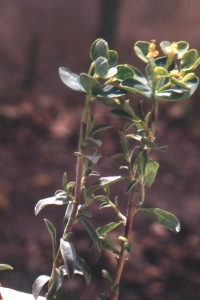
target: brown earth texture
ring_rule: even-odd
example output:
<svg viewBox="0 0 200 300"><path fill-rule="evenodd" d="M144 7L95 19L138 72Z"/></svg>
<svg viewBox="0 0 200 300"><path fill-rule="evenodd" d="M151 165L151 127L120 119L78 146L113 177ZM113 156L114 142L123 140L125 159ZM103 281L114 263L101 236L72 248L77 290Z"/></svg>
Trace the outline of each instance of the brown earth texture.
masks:
<svg viewBox="0 0 200 300"><path fill-rule="evenodd" d="M200 42L199 37L200 21L199 0L166 1L154 0L133 1L129 0L95 0L53 1L1 0L0 5L0 263L10 264L14 271L0 271L0 281L3 286L30 293L32 284L40 274L50 275L52 263L51 240L43 219L49 219L56 227L58 240L62 235L64 210L63 206L47 206L36 218L34 208L38 200L55 195L55 191L60 189L63 173L67 172L70 182L75 180L76 157L73 153L77 150L79 127L84 97L68 89L59 79L58 68L64 65L76 73L87 72L90 64L89 51L92 42L99 37L105 38L119 53L119 63L128 63L134 65L144 71L145 65L134 55L133 44L138 40L147 40L156 39L158 44L163 40L175 41L184 40L190 42L190 48L195 48L200 51ZM160 166L156 180L151 189L147 188L145 206L156 207L169 211L177 216L181 223L181 230L177 235L139 213L134 218L129 259L125 266L121 282L119 300L200 300L200 294L200 123L200 88L189 100L171 103L161 102L156 137L157 145L168 145L169 149L164 153L152 152L152 157L158 161ZM93 249L88 250L89 237L79 222L74 228L73 240L77 253L87 261L92 273L92 282L88 288L82 277L77 275L72 281L65 280L69 300L93 300L109 288L101 274L101 269L107 269L113 275L116 264L114 256L110 251L103 251L99 261L95 261ZM100 150L103 156L95 168L103 176L119 175L119 168L121 161L108 159L114 154L121 151L118 138L118 130L123 130L124 122L109 113L109 109L98 103L92 110L99 114L98 121L114 124L115 128L97 136L104 142ZM96 228L116 219L111 209L100 210L95 203L90 209L93 215L92 222ZM112 185L111 198L119 194L119 204L121 211L125 214L127 198L123 193L128 182ZM114 239L123 234L123 225L113 231L110 236ZM130 100L134 107L142 99L130 94ZM145 113L150 107L149 101L144 100ZM199 67L195 72L200 75Z"/></svg>

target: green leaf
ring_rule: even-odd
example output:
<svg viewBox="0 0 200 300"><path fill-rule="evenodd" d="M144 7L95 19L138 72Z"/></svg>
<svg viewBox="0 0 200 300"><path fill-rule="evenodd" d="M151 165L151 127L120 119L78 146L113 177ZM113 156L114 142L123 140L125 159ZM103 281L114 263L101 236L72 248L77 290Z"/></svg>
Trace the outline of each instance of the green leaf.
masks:
<svg viewBox="0 0 200 300"><path fill-rule="evenodd" d="M118 108L122 107L121 100L117 99L118 98L113 98L105 97L97 96L96 100L105 105L113 108Z"/></svg>
<svg viewBox="0 0 200 300"><path fill-rule="evenodd" d="M167 41L163 41L160 43L160 47L165 55L167 56L168 55L168 51L167 53L166 48L171 46L171 42Z"/></svg>
<svg viewBox="0 0 200 300"><path fill-rule="evenodd" d="M156 148L157 150L161 152L165 152L168 148L168 146L166 144L165 146L161 146Z"/></svg>
<svg viewBox="0 0 200 300"><path fill-rule="evenodd" d="M154 70L155 74L159 77L161 78L164 77L169 77L172 75L163 67L156 67Z"/></svg>
<svg viewBox="0 0 200 300"><path fill-rule="evenodd" d="M93 226L88 220L83 217L79 217L79 219L84 226L93 242L95 249L95 255L96 259L99 259L101 252L101 244L99 239L99 235Z"/></svg>
<svg viewBox="0 0 200 300"><path fill-rule="evenodd" d="M89 285L91 281L91 275L90 270L87 264L84 259L77 255L76 254L75 266L82 271L83 275L87 285Z"/></svg>
<svg viewBox="0 0 200 300"><path fill-rule="evenodd" d="M108 250L118 254L120 253L117 247L116 246L107 235L104 235L102 249Z"/></svg>
<svg viewBox="0 0 200 300"><path fill-rule="evenodd" d="M198 86L199 82L199 80L197 76L196 75L193 79L186 82L188 84L186 85L190 87L190 90L182 90L174 85L172 88L168 88L164 90L165 91L156 94L156 98L168 101L176 101L188 98L189 97L194 93Z"/></svg>
<svg viewBox="0 0 200 300"><path fill-rule="evenodd" d="M181 80L182 82L186 82L191 80L195 77L195 73L189 73L185 75Z"/></svg>
<svg viewBox="0 0 200 300"><path fill-rule="evenodd" d="M103 236L107 233L114 229L115 228L122 223L120 222L112 222L110 223L98 228L97 231L99 235L99 236Z"/></svg>
<svg viewBox="0 0 200 300"><path fill-rule="evenodd" d="M74 90L80 92L84 92L85 94L85 90L80 83L78 75L73 73L68 69L64 67L60 67L62 68L59 68L59 73L60 77L64 84L68 86L70 88Z"/></svg>
<svg viewBox="0 0 200 300"><path fill-rule="evenodd" d="M108 69L108 73L107 74L104 78L104 79L108 79L114 76L117 72L117 68L115 67L111 67L113 68Z"/></svg>
<svg viewBox="0 0 200 300"><path fill-rule="evenodd" d="M96 126L92 129L91 133L91 137L92 136L97 132L107 129L113 127L113 125L107 124L101 124Z"/></svg>
<svg viewBox="0 0 200 300"><path fill-rule="evenodd" d="M186 83L182 82L182 80L177 79L173 77L172 76L171 80L175 85L181 89L187 89L185 90L189 89L190 91L190 85L189 87Z"/></svg>
<svg viewBox="0 0 200 300"><path fill-rule="evenodd" d="M139 174L141 178L143 178L145 174L145 170L147 165L148 159L147 151L145 150L143 150L140 155L139 155L137 159L138 167Z"/></svg>
<svg viewBox="0 0 200 300"><path fill-rule="evenodd" d="M103 202L99 207L99 209L111 207L110 203L106 201L107 202Z"/></svg>
<svg viewBox="0 0 200 300"><path fill-rule="evenodd" d="M137 109L139 117L143 122L144 120L144 114L142 104L144 102L140 101L138 104Z"/></svg>
<svg viewBox="0 0 200 300"><path fill-rule="evenodd" d="M131 102L128 100L127 99L124 103L124 106L123 107L125 112L132 116L133 119L136 119L136 117L135 113L133 109L130 105L129 103Z"/></svg>
<svg viewBox="0 0 200 300"><path fill-rule="evenodd" d="M127 79L123 81L120 84L121 87L129 92L139 94L146 97L150 99L152 99L152 91L151 87L147 84L144 84L139 81L138 81L134 79Z"/></svg>
<svg viewBox="0 0 200 300"><path fill-rule="evenodd" d="M94 196L92 195L89 196L87 192L87 190L85 186L83 186L82 190L82 194L85 204L87 204L87 206L94 200Z"/></svg>
<svg viewBox="0 0 200 300"><path fill-rule="evenodd" d="M107 75L108 71L108 63L107 59L103 57L100 57L96 60L95 65L95 72L99 77L103 78Z"/></svg>
<svg viewBox="0 0 200 300"><path fill-rule="evenodd" d="M75 263L76 254L75 251L73 244L67 241L65 241L62 239L60 239L60 250L65 264L69 279L72 279L74 275Z"/></svg>
<svg viewBox="0 0 200 300"><path fill-rule="evenodd" d="M124 127L124 131L126 131L130 129L131 127L135 125L135 122L127 122ZM136 120L136 122L137 122L137 121Z"/></svg>
<svg viewBox="0 0 200 300"><path fill-rule="evenodd" d="M154 60L155 63L155 67L164 67L165 69L167 62L168 64L168 60L166 56L162 57L159 57ZM168 68L168 70L169 72L175 69L177 69L177 66L174 61L172 61ZM150 67L148 64L148 68Z"/></svg>
<svg viewBox="0 0 200 300"><path fill-rule="evenodd" d="M64 224L64 226L66 226L69 219L71 215L73 208L74 204L70 203L69 203L66 210L63 222Z"/></svg>
<svg viewBox="0 0 200 300"><path fill-rule="evenodd" d="M121 245L129 254L131 250L131 248L130 243L126 242L122 242Z"/></svg>
<svg viewBox="0 0 200 300"><path fill-rule="evenodd" d="M129 114L123 110L118 109L114 109L109 112L111 113L121 117L128 119L133 120L133 117Z"/></svg>
<svg viewBox="0 0 200 300"><path fill-rule="evenodd" d="M91 219L92 215L91 212L87 211L82 211L77 215L79 216L83 216L90 217Z"/></svg>
<svg viewBox="0 0 200 300"><path fill-rule="evenodd" d="M200 56L196 61L194 65L193 66L193 71L200 63Z"/></svg>
<svg viewBox="0 0 200 300"><path fill-rule="evenodd" d="M48 282L51 277L46 275L42 275L38 277L35 281L32 287L32 291L33 297L37 300L38 297L43 286Z"/></svg>
<svg viewBox="0 0 200 300"><path fill-rule="evenodd" d="M124 179L126 177L122 176L110 176L106 177L102 177L96 181L94 182L93 183L91 187L89 188L88 193L89 195L92 192L96 191L98 189L115 183Z"/></svg>
<svg viewBox="0 0 200 300"><path fill-rule="evenodd" d="M6 264L0 264L0 271L3 270L13 270L13 269L10 265Z"/></svg>
<svg viewBox="0 0 200 300"><path fill-rule="evenodd" d="M178 54L177 52L178 58L181 58L185 52L189 49L189 44L187 42L183 41L179 41L178 43L177 41L177 46Z"/></svg>
<svg viewBox="0 0 200 300"><path fill-rule="evenodd" d="M103 58L109 59L109 52L108 45L106 41L100 38L101 39L98 39L94 42L93 43L90 50L90 56L93 61L94 61L100 57L105 57Z"/></svg>
<svg viewBox="0 0 200 300"><path fill-rule="evenodd" d="M134 46L134 50L137 56L142 60L147 63L149 62L149 60L146 56L148 55L150 43L148 42L142 41L138 41Z"/></svg>
<svg viewBox="0 0 200 300"><path fill-rule="evenodd" d="M114 291L115 297L116 300L118 298L119 290L119 284L116 283L110 288Z"/></svg>
<svg viewBox="0 0 200 300"><path fill-rule="evenodd" d="M107 292L103 292L97 299L98 300L108 300L109 298L109 296Z"/></svg>
<svg viewBox="0 0 200 300"><path fill-rule="evenodd" d="M116 87L112 85L106 85L101 92L101 93L98 94L98 97L108 97L113 98L122 96L126 94L127 92L124 90L120 88Z"/></svg>
<svg viewBox="0 0 200 300"><path fill-rule="evenodd" d="M65 192L66 192L67 180L67 175L66 171L63 175L62 182L62 186Z"/></svg>
<svg viewBox="0 0 200 300"><path fill-rule="evenodd" d="M47 198L39 200L35 207L35 215L37 215L45 206L50 205L64 205L69 203L73 201L71 199L59 200L55 198L57 197L50 197L48 198Z"/></svg>
<svg viewBox="0 0 200 300"><path fill-rule="evenodd" d="M189 46L190 45L186 42L184 41L180 41L176 43L177 47L177 53L175 54L175 58L176 58L180 59L184 53L188 50ZM168 50L167 52L166 48L171 46L172 43L168 41L164 41L160 43L160 46L163 52L167 57L168 55Z"/></svg>
<svg viewBox="0 0 200 300"><path fill-rule="evenodd" d="M54 300L67 300L67 293L65 288L61 286L58 290L55 296L54 295Z"/></svg>
<svg viewBox="0 0 200 300"><path fill-rule="evenodd" d="M159 165L157 162L150 159L149 161L148 159L148 162L146 166L145 173L145 186L150 187L153 183L155 179Z"/></svg>
<svg viewBox="0 0 200 300"><path fill-rule="evenodd" d="M66 266L64 265L62 266L61 266L58 268L62 271L64 276L68 275L68 273L66 269ZM83 273L80 269L76 268L75 267L74 274L77 274L83 276Z"/></svg>
<svg viewBox="0 0 200 300"><path fill-rule="evenodd" d="M142 137L141 140L142 143L149 148L154 149L158 148L157 147L155 143L151 142L148 138L144 137Z"/></svg>
<svg viewBox="0 0 200 300"><path fill-rule="evenodd" d="M133 78L138 81L145 85L149 83L148 82L146 78L138 69L128 64L126 65L134 71L134 76Z"/></svg>
<svg viewBox="0 0 200 300"><path fill-rule="evenodd" d="M109 67L112 67L116 65L117 64L118 54L115 50L109 50L108 53L109 57L108 61Z"/></svg>
<svg viewBox="0 0 200 300"><path fill-rule="evenodd" d="M130 148L129 145L126 135L124 132L120 132L119 130L120 142L120 143L122 147L124 153L126 157L128 157L130 152Z"/></svg>
<svg viewBox="0 0 200 300"><path fill-rule="evenodd" d="M128 193L136 184L137 186L138 181L137 180L133 180L127 187L125 193Z"/></svg>
<svg viewBox="0 0 200 300"><path fill-rule="evenodd" d="M129 138L136 139L134 140L141 141L142 140L142 136L138 134L127 134L126 137Z"/></svg>
<svg viewBox="0 0 200 300"><path fill-rule="evenodd" d="M193 67L198 59L198 54L197 50L193 49L192 49L190 50L189 50L183 54L181 61L181 70L184 71L188 71L193 69Z"/></svg>
<svg viewBox="0 0 200 300"><path fill-rule="evenodd" d="M140 211L158 222L159 223L170 230L175 232L179 232L180 230L180 223L178 219L172 214L166 211L156 208L141 208L137 210Z"/></svg>
<svg viewBox="0 0 200 300"><path fill-rule="evenodd" d="M91 164L96 164L101 157L101 155L84 155L83 153L79 152L75 152L74 154L78 156L81 156L87 159L91 162L93 163Z"/></svg>
<svg viewBox="0 0 200 300"><path fill-rule="evenodd" d="M134 74L134 73L133 69L126 65L120 65L116 66L117 70L117 74L113 76L113 80L115 80L122 81L126 79L133 78Z"/></svg>
<svg viewBox="0 0 200 300"><path fill-rule="evenodd" d="M85 141L87 145L87 148L94 148L95 150L96 147L100 147L102 145L102 141L95 139L91 138L87 138L89 139L85 139L87 140Z"/></svg>
<svg viewBox="0 0 200 300"><path fill-rule="evenodd" d="M51 299L56 293L61 286L63 281L63 272L60 270L56 268L53 268L51 280L51 282L48 292L47 299Z"/></svg>
<svg viewBox="0 0 200 300"><path fill-rule="evenodd" d="M85 73L81 73L79 77L80 81L80 83L83 87L86 93L94 96L98 95L102 90L101 84L96 79L89 75Z"/></svg>
<svg viewBox="0 0 200 300"><path fill-rule="evenodd" d="M52 243L53 249L53 259L55 259L57 250L56 234L56 230L52 223L49 220L45 219L44 218L45 224L51 236Z"/></svg>

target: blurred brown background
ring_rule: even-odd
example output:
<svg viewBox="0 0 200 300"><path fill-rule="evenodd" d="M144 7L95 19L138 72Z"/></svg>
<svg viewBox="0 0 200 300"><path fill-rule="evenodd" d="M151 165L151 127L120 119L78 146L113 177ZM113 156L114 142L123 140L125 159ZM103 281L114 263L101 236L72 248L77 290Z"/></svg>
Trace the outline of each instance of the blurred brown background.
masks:
<svg viewBox="0 0 200 300"><path fill-rule="evenodd" d="M200 50L200 19L199 0L143 0L139 1L127 0L73 0L42 0L0 0L0 7L0 239L0 262L11 264L15 271L1 271L0 280L3 286L27 292L31 291L32 282L41 274L49 274L51 269L51 240L42 219L47 218L56 226L59 238L62 232L63 207L47 207L35 218L34 207L38 200L53 195L56 190L61 188L61 180L63 173L67 171L69 179L74 180L76 158L72 155L77 146L80 117L84 98L64 86L58 76L58 67L66 66L76 73L87 72L90 64L89 51L92 42L99 37L104 37L119 54L119 63L129 63L144 69L144 64L137 59L133 52L133 44L138 40L147 40L156 39L158 44L163 40L177 41L184 40L190 42L190 47ZM192 99L181 102L161 104L156 143L160 145L169 144L169 149L165 154L151 153L160 163L157 180L151 189L147 191L146 205L171 211L180 219L182 227L179 234L171 233L152 221L138 214L134 219L130 260L125 268L121 285L120 300L158 300L162 299L179 300L200 300L200 168L199 164L200 142L200 90L198 89ZM101 276L101 269L106 268L113 273L116 261L109 252L103 252L100 261L93 263L94 256L92 251L88 252L88 237L81 225L75 227L74 242L78 253L86 259L92 271L93 282L88 289L80 276L66 283L69 299L94 300L102 292L107 289L107 284ZM107 130L107 134L99 135L106 146L100 150L105 156L97 166L97 170L102 172L102 176L118 174L119 161L110 162L108 158L120 149L117 139L117 130L123 129L123 122L119 123L115 117L108 114L110 110L98 104L95 110L99 112L99 119L116 124L115 132ZM105 224L106 216L114 218L113 212L96 210L93 220L96 227ZM124 186L115 185L113 189L113 195L120 194L120 207L124 213L127 199L123 195ZM119 232L112 232L114 239L124 229L120 227ZM93 213L99 206L91 206ZM132 101L141 99L131 96ZM200 75L199 68L196 75Z"/></svg>

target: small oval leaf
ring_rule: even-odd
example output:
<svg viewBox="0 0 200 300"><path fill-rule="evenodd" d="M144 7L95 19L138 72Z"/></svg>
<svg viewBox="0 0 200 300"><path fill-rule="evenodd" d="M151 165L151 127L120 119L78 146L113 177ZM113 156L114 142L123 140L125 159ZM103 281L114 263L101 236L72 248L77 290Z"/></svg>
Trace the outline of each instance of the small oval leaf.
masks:
<svg viewBox="0 0 200 300"><path fill-rule="evenodd" d="M152 99L152 91L151 87L147 84L143 84L143 83L134 79L127 79L123 81L122 81L120 85L122 88L129 92L139 94L144 96L150 99Z"/></svg>
<svg viewBox="0 0 200 300"><path fill-rule="evenodd" d="M99 239L99 235L93 226L88 220L83 217L79 217L79 219L84 226L93 242L93 243L95 247L95 251L96 259L99 259L101 252L101 244Z"/></svg>
<svg viewBox="0 0 200 300"><path fill-rule="evenodd" d="M82 92L86 92L85 91L81 84L80 85L79 77L78 75L73 73L68 69L64 67L60 67L62 68L59 68L59 74L62 81L62 82L70 88L76 91Z"/></svg>
<svg viewBox="0 0 200 300"><path fill-rule="evenodd" d="M55 297L54 296L54 300L67 300L67 293L65 288L61 286L58 290Z"/></svg>
<svg viewBox="0 0 200 300"><path fill-rule="evenodd" d="M148 55L150 43L148 42L143 41L139 41L134 45L134 49L137 56L142 60L147 63L149 62L148 58L146 56Z"/></svg>
<svg viewBox="0 0 200 300"><path fill-rule="evenodd" d="M55 259L57 250L56 234L56 230L52 223L49 220L45 219L44 218L45 224L51 236L53 249L53 259Z"/></svg>
<svg viewBox="0 0 200 300"><path fill-rule="evenodd" d="M71 199L67 199L59 200L55 198L57 197L50 197L48 198L47 198L39 200L35 207L35 215L37 215L45 206L50 205L64 205L69 203L73 201Z"/></svg>
<svg viewBox="0 0 200 300"><path fill-rule="evenodd" d="M87 94L95 95L99 94L102 90L101 84L96 79L89 75L85 73L81 73L79 77L80 78L80 82L84 89Z"/></svg>
<svg viewBox="0 0 200 300"><path fill-rule="evenodd" d="M198 59L198 54L197 50L193 49L189 50L183 54L181 61L181 70L182 70L186 71L194 69L193 68L193 67Z"/></svg>
<svg viewBox="0 0 200 300"><path fill-rule="evenodd" d="M137 186L138 181L137 180L133 180L127 187L125 193L128 193L136 184Z"/></svg>
<svg viewBox="0 0 200 300"><path fill-rule="evenodd" d="M109 50L108 53L109 57L108 61L109 67L112 67L116 65L117 64L118 54L115 50Z"/></svg>
<svg viewBox="0 0 200 300"><path fill-rule="evenodd" d="M51 299L54 296L61 286L63 281L63 276L64 278L62 270L55 268L53 268L52 272L51 283L48 291L47 298L47 299Z"/></svg>
<svg viewBox="0 0 200 300"><path fill-rule="evenodd" d="M35 299L37 300L38 297L43 286L48 282L51 277L46 275L42 275L38 277L35 281L32 288L32 293Z"/></svg>
<svg viewBox="0 0 200 300"><path fill-rule="evenodd" d="M11 265L5 264L0 264L0 271L3 270L13 270L13 267L9 266Z"/></svg>
<svg viewBox="0 0 200 300"><path fill-rule="evenodd" d="M69 279L72 279L74 275L75 263L76 254L75 251L73 244L67 241L64 241L62 238L60 241L60 248L63 259L65 263L66 268Z"/></svg>
<svg viewBox="0 0 200 300"><path fill-rule="evenodd" d="M91 281L91 275L90 270L87 264L84 259L77 255L76 254L75 266L82 271L83 275L87 285L89 285Z"/></svg>
<svg viewBox="0 0 200 300"><path fill-rule="evenodd" d="M101 236L102 236L109 232L115 228L122 223L120 222L112 222L110 223L98 228L97 231L100 237Z"/></svg>
<svg viewBox="0 0 200 300"><path fill-rule="evenodd" d="M103 57L100 57L96 60L95 65L95 72L98 76L102 78L106 77L106 76L108 72L108 63L107 59Z"/></svg>
<svg viewBox="0 0 200 300"><path fill-rule="evenodd" d="M92 136L97 132L110 128L114 126L115 125L105 124L101 124L96 126L92 129L91 133L91 137Z"/></svg>
<svg viewBox="0 0 200 300"><path fill-rule="evenodd" d="M126 65L120 65L116 66L117 70L117 74L114 76L113 77L114 80L122 81L126 79L133 78L133 77L135 73L133 69Z"/></svg>
<svg viewBox="0 0 200 300"><path fill-rule="evenodd" d="M176 216L166 211L156 208L141 208L137 210L140 211L158 222L162 225L170 230L175 232L179 232L180 230L180 223Z"/></svg>
<svg viewBox="0 0 200 300"><path fill-rule="evenodd" d="M122 96L126 94L127 92L124 90L118 87L112 86L114 85L106 85L103 89L101 93L97 95L99 96L97 97L108 97L113 98Z"/></svg>
<svg viewBox="0 0 200 300"><path fill-rule="evenodd" d="M109 52L108 45L106 41L100 38L96 40L95 40L92 45L90 51L90 56L93 61L94 61L100 57L103 57L107 59L109 58Z"/></svg>

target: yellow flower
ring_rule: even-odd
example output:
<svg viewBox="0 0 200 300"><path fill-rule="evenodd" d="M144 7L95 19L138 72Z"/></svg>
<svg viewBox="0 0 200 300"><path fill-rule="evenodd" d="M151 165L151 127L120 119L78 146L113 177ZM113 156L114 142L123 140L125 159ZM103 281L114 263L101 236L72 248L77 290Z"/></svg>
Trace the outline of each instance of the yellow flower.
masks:
<svg viewBox="0 0 200 300"><path fill-rule="evenodd" d="M179 53L178 52L178 48L177 43L173 42L171 45L166 47L165 49L167 53L169 59L170 57L170 59L174 58L175 54Z"/></svg>
<svg viewBox="0 0 200 300"><path fill-rule="evenodd" d="M174 70L170 72L172 76L173 77L178 78L182 75L180 71L179 73L179 70Z"/></svg>
<svg viewBox="0 0 200 300"><path fill-rule="evenodd" d="M156 49L155 40L151 40L151 44L149 46L148 52L149 51L146 57L156 57L160 54L159 53Z"/></svg>

